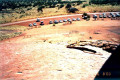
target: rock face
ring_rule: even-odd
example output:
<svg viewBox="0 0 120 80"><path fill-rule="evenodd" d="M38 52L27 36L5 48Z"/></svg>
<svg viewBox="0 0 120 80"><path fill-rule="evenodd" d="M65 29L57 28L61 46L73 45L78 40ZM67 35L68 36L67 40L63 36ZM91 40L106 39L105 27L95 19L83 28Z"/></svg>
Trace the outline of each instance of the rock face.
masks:
<svg viewBox="0 0 120 80"><path fill-rule="evenodd" d="M2 72L2 78L0 77L0 80L87 80L85 79L93 80L96 74L97 74L101 67L110 55L108 52L104 51L99 51L105 55L95 55L91 53L92 54L84 54L88 52L84 51L73 49L66 48L65 45L57 44L58 43L53 44L45 42L40 41L38 42L32 42L21 44L0 44L0 46L4 46L0 48L0 51L5 51L4 54L2 54L0 55L4 57L4 59L0 60L3 64L1 65L5 64L7 66L2 66L1 70L0 71L0 76L1 74ZM4 55L7 49L10 52L11 49L11 53L12 59L11 56L9 60L8 59L9 57ZM13 46L17 46L14 48L17 50L14 50ZM20 50L19 48L22 46L22 47ZM74 44L73 45L74 47Z"/></svg>
<svg viewBox="0 0 120 80"><path fill-rule="evenodd" d="M92 41L79 41L73 44L68 45L67 48L76 48L76 46L85 46L88 45L101 48L106 51L113 53L120 44L114 43L110 41L100 40L95 40L97 41L90 40ZM80 48L82 47L78 47Z"/></svg>

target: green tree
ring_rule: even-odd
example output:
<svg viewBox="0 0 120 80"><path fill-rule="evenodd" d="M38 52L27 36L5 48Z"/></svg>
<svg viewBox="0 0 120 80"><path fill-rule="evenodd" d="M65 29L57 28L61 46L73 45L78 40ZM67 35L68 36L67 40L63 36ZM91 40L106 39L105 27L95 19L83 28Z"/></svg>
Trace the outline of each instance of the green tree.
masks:
<svg viewBox="0 0 120 80"><path fill-rule="evenodd" d="M70 3L68 3L65 8L68 9L70 9L72 7Z"/></svg>
<svg viewBox="0 0 120 80"><path fill-rule="evenodd" d="M40 11L43 12L43 8L45 7L42 6L38 6L38 7L37 11L40 12Z"/></svg>
<svg viewBox="0 0 120 80"><path fill-rule="evenodd" d="M63 8L64 6L64 4L62 4L58 7Z"/></svg>

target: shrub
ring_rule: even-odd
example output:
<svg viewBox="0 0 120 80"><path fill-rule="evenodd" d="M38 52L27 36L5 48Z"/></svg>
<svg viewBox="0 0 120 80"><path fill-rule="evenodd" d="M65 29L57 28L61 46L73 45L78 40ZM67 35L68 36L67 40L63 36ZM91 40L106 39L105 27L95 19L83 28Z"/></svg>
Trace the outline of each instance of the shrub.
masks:
<svg viewBox="0 0 120 80"><path fill-rule="evenodd" d="M74 3L71 5L75 6L77 4Z"/></svg>
<svg viewBox="0 0 120 80"><path fill-rule="evenodd" d="M43 12L43 10L41 10L45 7L43 6L38 6L37 12L38 11L39 13L39 11Z"/></svg>
<svg viewBox="0 0 120 80"><path fill-rule="evenodd" d="M23 11L22 9L20 12L21 15L21 13L25 13L24 9Z"/></svg>
<svg viewBox="0 0 120 80"><path fill-rule="evenodd" d="M90 20L90 15L86 14L88 13L83 13L82 17L84 18L82 19L88 20L86 21Z"/></svg>
<svg viewBox="0 0 120 80"><path fill-rule="evenodd" d="M86 15L88 16L89 19L90 17L90 15Z"/></svg>
<svg viewBox="0 0 120 80"><path fill-rule="evenodd" d="M20 15L19 19L20 18L21 18L25 16L26 15Z"/></svg>
<svg viewBox="0 0 120 80"><path fill-rule="evenodd" d="M84 7L89 6L89 4L83 4L82 8L86 8Z"/></svg>
<svg viewBox="0 0 120 80"><path fill-rule="evenodd" d="M62 4L61 3L60 8L64 7L64 4Z"/></svg>
<svg viewBox="0 0 120 80"><path fill-rule="evenodd" d="M87 16L88 14L87 13L83 13L83 16Z"/></svg>
<svg viewBox="0 0 120 80"><path fill-rule="evenodd" d="M31 10L33 8L29 8L26 10Z"/></svg>
<svg viewBox="0 0 120 80"><path fill-rule="evenodd" d="M76 5L79 5L83 3L80 1L76 3L78 4Z"/></svg>
<svg viewBox="0 0 120 80"><path fill-rule="evenodd" d="M70 3L68 3L65 8L69 9L70 8L72 7Z"/></svg>
<svg viewBox="0 0 120 80"><path fill-rule="evenodd" d="M55 26L55 23L52 25Z"/></svg>
<svg viewBox="0 0 120 80"><path fill-rule="evenodd" d="M71 8L67 10L70 12L75 13L76 11L80 11L76 8Z"/></svg>

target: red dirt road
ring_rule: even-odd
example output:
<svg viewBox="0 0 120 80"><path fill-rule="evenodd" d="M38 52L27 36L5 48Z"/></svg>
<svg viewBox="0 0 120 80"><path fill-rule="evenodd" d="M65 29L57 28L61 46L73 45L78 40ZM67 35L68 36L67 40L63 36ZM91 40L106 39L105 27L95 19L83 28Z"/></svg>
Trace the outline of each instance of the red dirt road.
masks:
<svg viewBox="0 0 120 80"><path fill-rule="evenodd" d="M69 15L64 15L58 16L46 17L40 18L42 22L43 20L45 24L48 24L50 20L54 20L52 21L56 20L58 20L62 19L60 20L71 18L77 18L78 17L82 19L81 16L83 14L73 14ZM27 26L31 23L37 22L36 21L36 19L28 19L30 20L26 20L15 22L2 24L1 23L0 27L5 26L14 25L18 25L18 24L22 25ZM95 14L99 16L99 14L104 14L102 13L87 13L92 16L90 17L93 17L93 14ZM119 13L117 12L103 12L106 13L108 15L111 13ZM39 27L39 25L41 23L37 23Z"/></svg>

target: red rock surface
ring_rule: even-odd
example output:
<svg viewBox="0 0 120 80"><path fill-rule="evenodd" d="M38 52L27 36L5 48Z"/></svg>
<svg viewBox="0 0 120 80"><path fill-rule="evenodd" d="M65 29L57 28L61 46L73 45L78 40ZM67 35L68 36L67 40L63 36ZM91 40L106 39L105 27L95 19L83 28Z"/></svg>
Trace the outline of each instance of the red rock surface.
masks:
<svg viewBox="0 0 120 80"><path fill-rule="evenodd" d="M46 80L44 79L52 80L56 80L60 79L65 80L65 79L70 80L70 79L81 80L93 80L95 76L109 56L111 55L104 51L100 52L104 55L97 55L86 53L83 52L79 50L67 49L65 45L69 43L72 43L78 40L89 40L90 35L91 36L93 40L106 40L111 41L119 43L120 39L120 35L117 34L109 31L109 30L118 29L120 28L120 25L118 20L110 20L108 19L104 21L101 20L97 21L89 20L91 21L78 21L74 22L71 24L57 24L56 26L48 25L43 26L40 28L34 28L24 32L24 35L10 39L6 40L0 42L0 80ZM97 30L100 34L94 34ZM117 39L115 41L111 38L113 38ZM29 23L27 23L23 25L27 25ZM30 35L30 37L27 36ZM19 24L22 25L24 24Z"/></svg>

